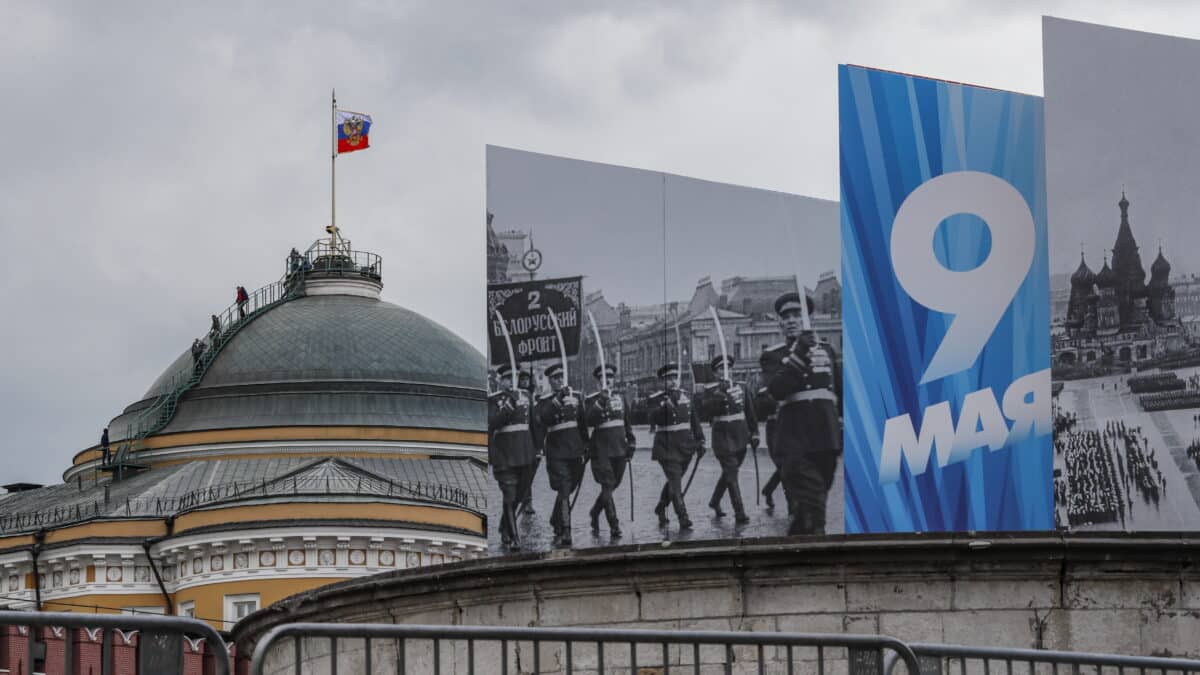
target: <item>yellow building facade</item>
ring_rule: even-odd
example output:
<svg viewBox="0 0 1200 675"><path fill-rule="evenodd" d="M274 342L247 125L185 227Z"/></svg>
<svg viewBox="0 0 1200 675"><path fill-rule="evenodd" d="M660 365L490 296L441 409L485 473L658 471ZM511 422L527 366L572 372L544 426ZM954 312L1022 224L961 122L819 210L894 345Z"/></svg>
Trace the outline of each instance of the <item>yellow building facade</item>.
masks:
<svg viewBox="0 0 1200 675"><path fill-rule="evenodd" d="M12 486L0 503L0 608L82 612L166 612L197 617L225 630L249 613L291 595L336 582L392 570L443 564L486 554L486 376L483 356L459 337L419 314L382 300L382 260L336 239L287 256L283 277L213 317L211 329L173 362L139 400L126 406L108 425L109 447L93 446L79 451L58 486Z"/></svg>

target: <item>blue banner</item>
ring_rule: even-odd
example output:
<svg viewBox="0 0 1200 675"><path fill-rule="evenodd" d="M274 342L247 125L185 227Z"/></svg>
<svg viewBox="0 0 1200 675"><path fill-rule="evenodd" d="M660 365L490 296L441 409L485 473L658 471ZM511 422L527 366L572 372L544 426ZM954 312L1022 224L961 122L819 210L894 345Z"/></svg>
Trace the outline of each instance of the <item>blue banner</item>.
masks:
<svg viewBox="0 0 1200 675"><path fill-rule="evenodd" d="M842 65L839 70L840 153L844 329L845 517L846 533L1053 529L1049 299L1042 100L1036 97Z"/></svg>

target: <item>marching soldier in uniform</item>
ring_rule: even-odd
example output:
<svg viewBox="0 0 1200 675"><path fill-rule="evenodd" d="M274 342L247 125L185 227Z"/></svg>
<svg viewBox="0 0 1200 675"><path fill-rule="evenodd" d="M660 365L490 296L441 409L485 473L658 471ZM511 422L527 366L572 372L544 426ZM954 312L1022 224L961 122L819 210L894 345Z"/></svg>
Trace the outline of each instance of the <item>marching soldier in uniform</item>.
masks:
<svg viewBox="0 0 1200 675"><path fill-rule="evenodd" d="M824 534L826 502L841 449L842 436L838 419L837 379L835 371L836 355L829 345L817 342L813 334L803 330L801 299L799 293L787 293L776 299L775 309L787 342L768 349L764 354L764 372L771 373L767 385L768 391L778 406L773 445L778 445L778 454L782 464L781 475L792 518L789 534ZM812 298L806 298L811 313Z"/></svg>
<svg viewBox="0 0 1200 675"><path fill-rule="evenodd" d="M702 414L711 420L712 450L722 469L722 474L714 489L709 505L718 517L725 516L719 504L727 490L729 495L737 523L748 523L749 519L745 512L738 476L740 467L746 457L747 443L757 448L759 443L757 418L745 384L719 378L718 382L707 385L701 402ZM723 377L726 367L733 368L733 357L718 356L710 363L713 372Z"/></svg>
<svg viewBox="0 0 1200 675"><path fill-rule="evenodd" d="M782 462L778 455L778 444L773 440L776 421L776 413L778 406L774 399L770 396L766 386L761 386L755 394L754 405L757 418L761 420L765 419L765 436L768 454L775 468L763 487L761 491L769 511L774 509L774 493L782 483L781 470ZM763 370L762 381L767 382L773 373L767 371L771 360L765 352L760 360L760 366Z"/></svg>
<svg viewBox="0 0 1200 675"><path fill-rule="evenodd" d="M621 483L628 462L632 456L636 442L621 394L605 389L587 396L584 405L584 417L589 430L590 439L589 450L593 477L602 490L589 512L593 534L599 534L599 515L602 511L607 516L611 537L621 537L621 532L613 493ZM606 364L603 374L599 366L592 372L596 380L606 379L611 385L618 369L612 364Z"/></svg>
<svg viewBox="0 0 1200 675"><path fill-rule="evenodd" d="M505 365L498 370L500 390L489 396L489 461L503 497L500 531L503 544L507 547L518 547L520 542L516 527L515 511L518 500L518 487L522 473L533 463L535 456L533 437L530 427L531 400L526 391L512 389L511 366Z"/></svg>
<svg viewBox="0 0 1200 675"><path fill-rule="evenodd" d="M651 395L647 402L649 418L654 432L652 459L660 464L667 479L655 510L660 526L666 526L669 522L665 512L668 505L673 505L682 530L691 529L692 525L687 513L683 498L682 480L694 453L700 458L705 452L703 431L695 409L689 396L679 389L678 383L679 365L674 363L667 363L656 372L663 383L664 389Z"/></svg>
<svg viewBox="0 0 1200 675"><path fill-rule="evenodd" d="M532 491L533 482L543 454L543 449L541 445L541 435L537 430L536 420L534 420L534 430L533 437L536 453L534 461L523 468L518 487L519 502L517 509L518 514L529 516L537 514L533 506ZM531 401L533 398L532 374L527 370L521 368L518 372L518 389L526 393Z"/></svg>
<svg viewBox="0 0 1200 675"><path fill-rule="evenodd" d="M543 444L550 487L557 493L554 509L549 520L555 532L554 546L571 546L570 496L582 478L586 430L583 417L583 402L580 396L565 385L563 369L560 364L553 364L544 371L550 383L551 392L539 398L536 409L537 418L544 435Z"/></svg>

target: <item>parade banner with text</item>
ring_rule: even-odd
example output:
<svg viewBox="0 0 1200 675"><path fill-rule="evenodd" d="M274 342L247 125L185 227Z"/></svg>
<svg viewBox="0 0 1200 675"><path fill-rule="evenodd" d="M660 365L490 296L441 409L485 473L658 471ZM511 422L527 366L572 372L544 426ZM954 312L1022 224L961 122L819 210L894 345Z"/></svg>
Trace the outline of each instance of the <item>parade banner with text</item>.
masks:
<svg viewBox="0 0 1200 675"><path fill-rule="evenodd" d="M1042 100L1036 97L844 65L839 70L840 151L845 340L845 513L847 533L1053 529L1048 278Z"/></svg>
<svg viewBox="0 0 1200 675"><path fill-rule="evenodd" d="M519 363L560 358L562 354L554 322L549 315L554 312L567 356L574 356L579 350L581 325L582 277L571 277L488 285L488 304L489 348L493 365L508 363L509 348L505 341L510 339L513 354Z"/></svg>

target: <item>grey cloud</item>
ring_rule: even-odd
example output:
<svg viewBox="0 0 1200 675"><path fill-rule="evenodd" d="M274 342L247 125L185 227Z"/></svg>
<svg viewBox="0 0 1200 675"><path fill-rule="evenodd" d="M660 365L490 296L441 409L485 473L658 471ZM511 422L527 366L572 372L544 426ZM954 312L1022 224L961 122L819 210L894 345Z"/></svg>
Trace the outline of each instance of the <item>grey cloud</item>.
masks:
<svg viewBox="0 0 1200 675"><path fill-rule="evenodd" d="M833 68L839 60L904 67L943 76L1008 77L996 84L1040 92L1040 12L1167 31L1196 18L1196 10L1170 3L1094 7L1092 3L905 3L803 2L744 3L380 2L344 3L28 3L0 0L0 82L4 161L0 166L1 281L0 388L2 480L55 480L75 452L93 443L104 423L143 392L154 377L206 327L208 315L229 305L235 284L257 287L277 278L288 250L314 240L328 220L328 94L336 85L342 105L375 115L373 149L339 159L339 220L356 244L385 256L385 298L437 320L483 349L484 144L489 143L836 199L836 92Z"/></svg>

